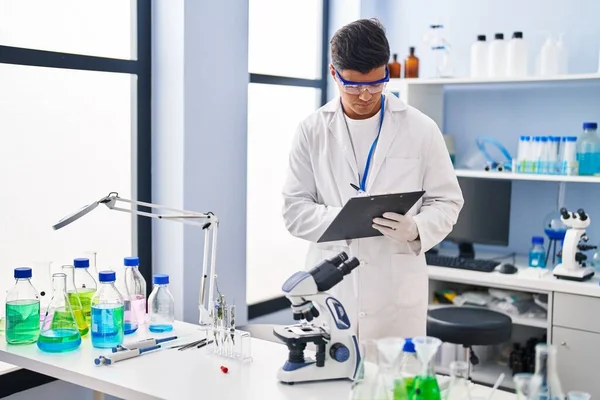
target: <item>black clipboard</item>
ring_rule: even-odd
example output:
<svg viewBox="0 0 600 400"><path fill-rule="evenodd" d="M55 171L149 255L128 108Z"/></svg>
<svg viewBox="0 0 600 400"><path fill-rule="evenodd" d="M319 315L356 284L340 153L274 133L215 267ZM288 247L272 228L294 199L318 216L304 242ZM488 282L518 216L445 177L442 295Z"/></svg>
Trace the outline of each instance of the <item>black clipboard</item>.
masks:
<svg viewBox="0 0 600 400"><path fill-rule="evenodd" d="M373 218L380 217L386 212L393 212L404 215L412 208L423 195L426 191L418 191L414 192L364 196L351 198L345 205L321 237L317 240L318 243L371 237L382 236L382 233L372 227L373 223Z"/></svg>

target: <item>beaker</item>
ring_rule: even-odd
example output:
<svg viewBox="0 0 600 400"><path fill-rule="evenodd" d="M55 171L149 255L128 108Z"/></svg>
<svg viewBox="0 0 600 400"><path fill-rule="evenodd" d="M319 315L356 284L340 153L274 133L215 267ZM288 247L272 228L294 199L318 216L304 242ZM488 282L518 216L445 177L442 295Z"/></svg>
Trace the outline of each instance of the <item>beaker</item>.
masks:
<svg viewBox="0 0 600 400"><path fill-rule="evenodd" d="M89 331L89 327L85 317L83 309L74 281L74 273L75 273L73 265L63 265L62 268L63 273L65 273L66 277L67 285L66 283L67 296L70 304L81 336L84 337Z"/></svg>
<svg viewBox="0 0 600 400"><path fill-rule="evenodd" d="M407 395L406 386L402 374L400 362L405 339L397 337L381 338L377 342L379 362L379 370L387 390L389 397L395 400L402 400L407 399Z"/></svg>
<svg viewBox="0 0 600 400"><path fill-rule="evenodd" d="M552 400L564 400L565 397L558 377L556 357L557 352L556 347L544 343L536 344L536 353L535 372L531 379L530 390L530 398Z"/></svg>
<svg viewBox="0 0 600 400"><path fill-rule="evenodd" d="M530 397L530 387L531 381L533 374L531 373L518 373L513 376L513 381L515 385L515 389L517 398L517 400L528 400Z"/></svg>
<svg viewBox="0 0 600 400"><path fill-rule="evenodd" d="M39 349L46 352L60 353L75 350L81 345L81 336L66 291L66 274L62 273L56 273L52 275L53 287L52 297L46 313L37 344Z"/></svg>
<svg viewBox="0 0 600 400"><path fill-rule="evenodd" d="M590 400L591 398L591 394L586 392L576 391L569 391L567 395L567 399L570 400Z"/></svg>
<svg viewBox="0 0 600 400"><path fill-rule="evenodd" d="M441 400L440 390L434 370L435 356L441 344L441 340L433 337L423 336L425 337L415 337L413 340L417 354L422 366L421 373L415 378L414 391L411 395L411 400Z"/></svg>
<svg viewBox="0 0 600 400"><path fill-rule="evenodd" d="M392 400L391 394L387 390L383 379L379 370L378 352L377 343L371 339L367 341L363 341L359 344L360 354L359 366L351 387L350 400Z"/></svg>
<svg viewBox="0 0 600 400"><path fill-rule="evenodd" d="M450 374L451 378L446 398L446 400L466 400L471 398L469 383L469 367L468 362L462 361L453 361L450 365Z"/></svg>

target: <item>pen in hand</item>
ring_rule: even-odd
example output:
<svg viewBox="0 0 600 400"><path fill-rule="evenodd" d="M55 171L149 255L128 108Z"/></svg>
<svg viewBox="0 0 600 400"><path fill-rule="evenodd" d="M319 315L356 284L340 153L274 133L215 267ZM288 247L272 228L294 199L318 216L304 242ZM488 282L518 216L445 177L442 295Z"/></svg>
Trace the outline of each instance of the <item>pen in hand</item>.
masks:
<svg viewBox="0 0 600 400"><path fill-rule="evenodd" d="M359 187L352 183L350 183L351 187L355 189L357 192L361 192L361 189Z"/></svg>

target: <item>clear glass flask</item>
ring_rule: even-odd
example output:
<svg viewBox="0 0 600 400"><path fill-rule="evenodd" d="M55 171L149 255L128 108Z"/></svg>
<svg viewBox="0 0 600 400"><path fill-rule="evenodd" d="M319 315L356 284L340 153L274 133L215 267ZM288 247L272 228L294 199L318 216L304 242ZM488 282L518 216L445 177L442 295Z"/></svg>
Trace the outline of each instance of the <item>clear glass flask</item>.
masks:
<svg viewBox="0 0 600 400"><path fill-rule="evenodd" d="M469 367L468 362L462 361L455 361L450 364L450 370L451 378L447 394L444 400L468 400L472 397L470 396L469 375Z"/></svg>
<svg viewBox="0 0 600 400"><path fill-rule="evenodd" d="M531 373L518 373L513 376L513 381L515 385L515 389L517 400L530 400L530 389L531 381L533 374Z"/></svg>
<svg viewBox="0 0 600 400"><path fill-rule="evenodd" d="M173 329L174 315L174 299L168 288L169 280L169 276L166 274L156 274L153 278L154 287L148 300L149 316L149 331L158 333L171 331Z"/></svg>
<svg viewBox="0 0 600 400"><path fill-rule="evenodd" d="M92 345L97 348L112 348L123 343L124 333L124 313L123 298L115 286L116 275L114 271L100 271L99 276L100 286L91 301L91 333Z"/></svg>
<svg viewBox="0 0 600 400"><path fill-rule="evenodd" d="M359 344L361 357L359 361L359 365L357 375L354 379L351 387L350 400L391 400L393 399L387 389L384 380L379 371L379 357L377 343L372 340L364 341Z"/></svg>
<svg viewBox="0 0 600 400"><path fill-rule="evenodd" d="M407 395L406 386L402 375L401 368L402 350L405 342L404 338L394 337L379 339L377 342L379 362L379 370L387 390L389 398L395 400L407 400Z"/></svg>
<svg viewBox="0 0 600 400"><path fill-rule="evenodd" d="M530 389L530 399L557 400L564 400L565 396L561 386L557 371L557 364L556 355L557 351L555 347L544 343L536 344L536 353L535 372L531 378Z"/></svg>
<svg viewBox="0 0 600 400"><path fill-rule="evenodd" d="M37 344L39 349L46 352L59 353L71 351L77 349L81 343L81 337L79 327L69 300L67 294L66 286L67 282L65 273L56 273L52 275L53 287L53 291L49 306L46 311L39 338ZM84 317L80 313L80 318Z"/></svg>
<svg viewBox="0 0 600 400"><path fill-rule="evenodd" d="M411 400L441 400L440 391L435 372L434 366L435 360L435 356L442 342L438 339L433 337L415 337L413 340L417 354L422 366L421 373L415 379L413 392L410 397Z"/></svg>
<svg viewBox="0 0 600 400"><path fill-rule="evenodd" d="M91 321L91 300L96 292L97 284L89 269L90 265L89 259L85 258L78 258L74 260L74 286L77 291L68 292L69 298L78 297L81 304L86 321L89 327ZM76 303L73 299L71 302Z"/></svg>
<svg viewBox="0 0 600 400"><path fill-rule="evenodd" d="M19 267L14 270L15 285L9 291L6 298L5 311L6 318L5 325L5 334L7 343L15 345L20 344L31 344L38 341L40 330L40 302L38 292L31 283L32 271L30 267Z"/></svg>
<svg viewBox="0 0 600 400"><path fill-rule="evenodd" d="M74 267L71 265L63 265L62 268L63 273L65 273L66 277L66 290L67 296L77 324L81 337L83 337L88 334L89 330L89 326L87 322L84 314L82 305L74 283ZM70 292L73 295L69 295Z"/></svg>
<svg viewBox="0 0 600 400"><path fill-rule="evenodd" d="M134 333L139 328L137 327L145 322L146 310L146 283L139 270L139 257L126 257L124 260L124 266L125 266L123 283L121 293L124 300L124 310L125 314L124 331L125 335Z"/></svg>

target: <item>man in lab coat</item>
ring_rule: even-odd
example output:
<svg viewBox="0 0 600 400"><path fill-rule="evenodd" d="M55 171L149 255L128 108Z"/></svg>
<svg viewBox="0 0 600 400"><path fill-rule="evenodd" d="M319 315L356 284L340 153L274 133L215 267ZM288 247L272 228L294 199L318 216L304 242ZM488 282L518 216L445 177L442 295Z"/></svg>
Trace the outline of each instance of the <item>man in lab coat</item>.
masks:
<svg viewBox="0 0 600 400"><path fill-rule="evenodd" d="M295 136L289 158L289 167L283 191L284 202L283 215L286 226L291 235L311 241L306 268L310 268L344 250L360 260L362 264L331 291L344 306L361 340L390 336L409 337L425 335L428 298L428 278L424 253L444 239L451 230L463 205L463 197L442 134L433 120L384 90L389 75L387 64L390 57L389 45L380 22L371 19L354 21L337 31L331 41L331 58L330 73L338 86L340 95L301 122ZM361 192L372 194L407 192L425 190L425 196L404 216L393 213L386 213L373 221L373 228L381 232L383 236L339 242L316 243L347 201Z"/></svg>

